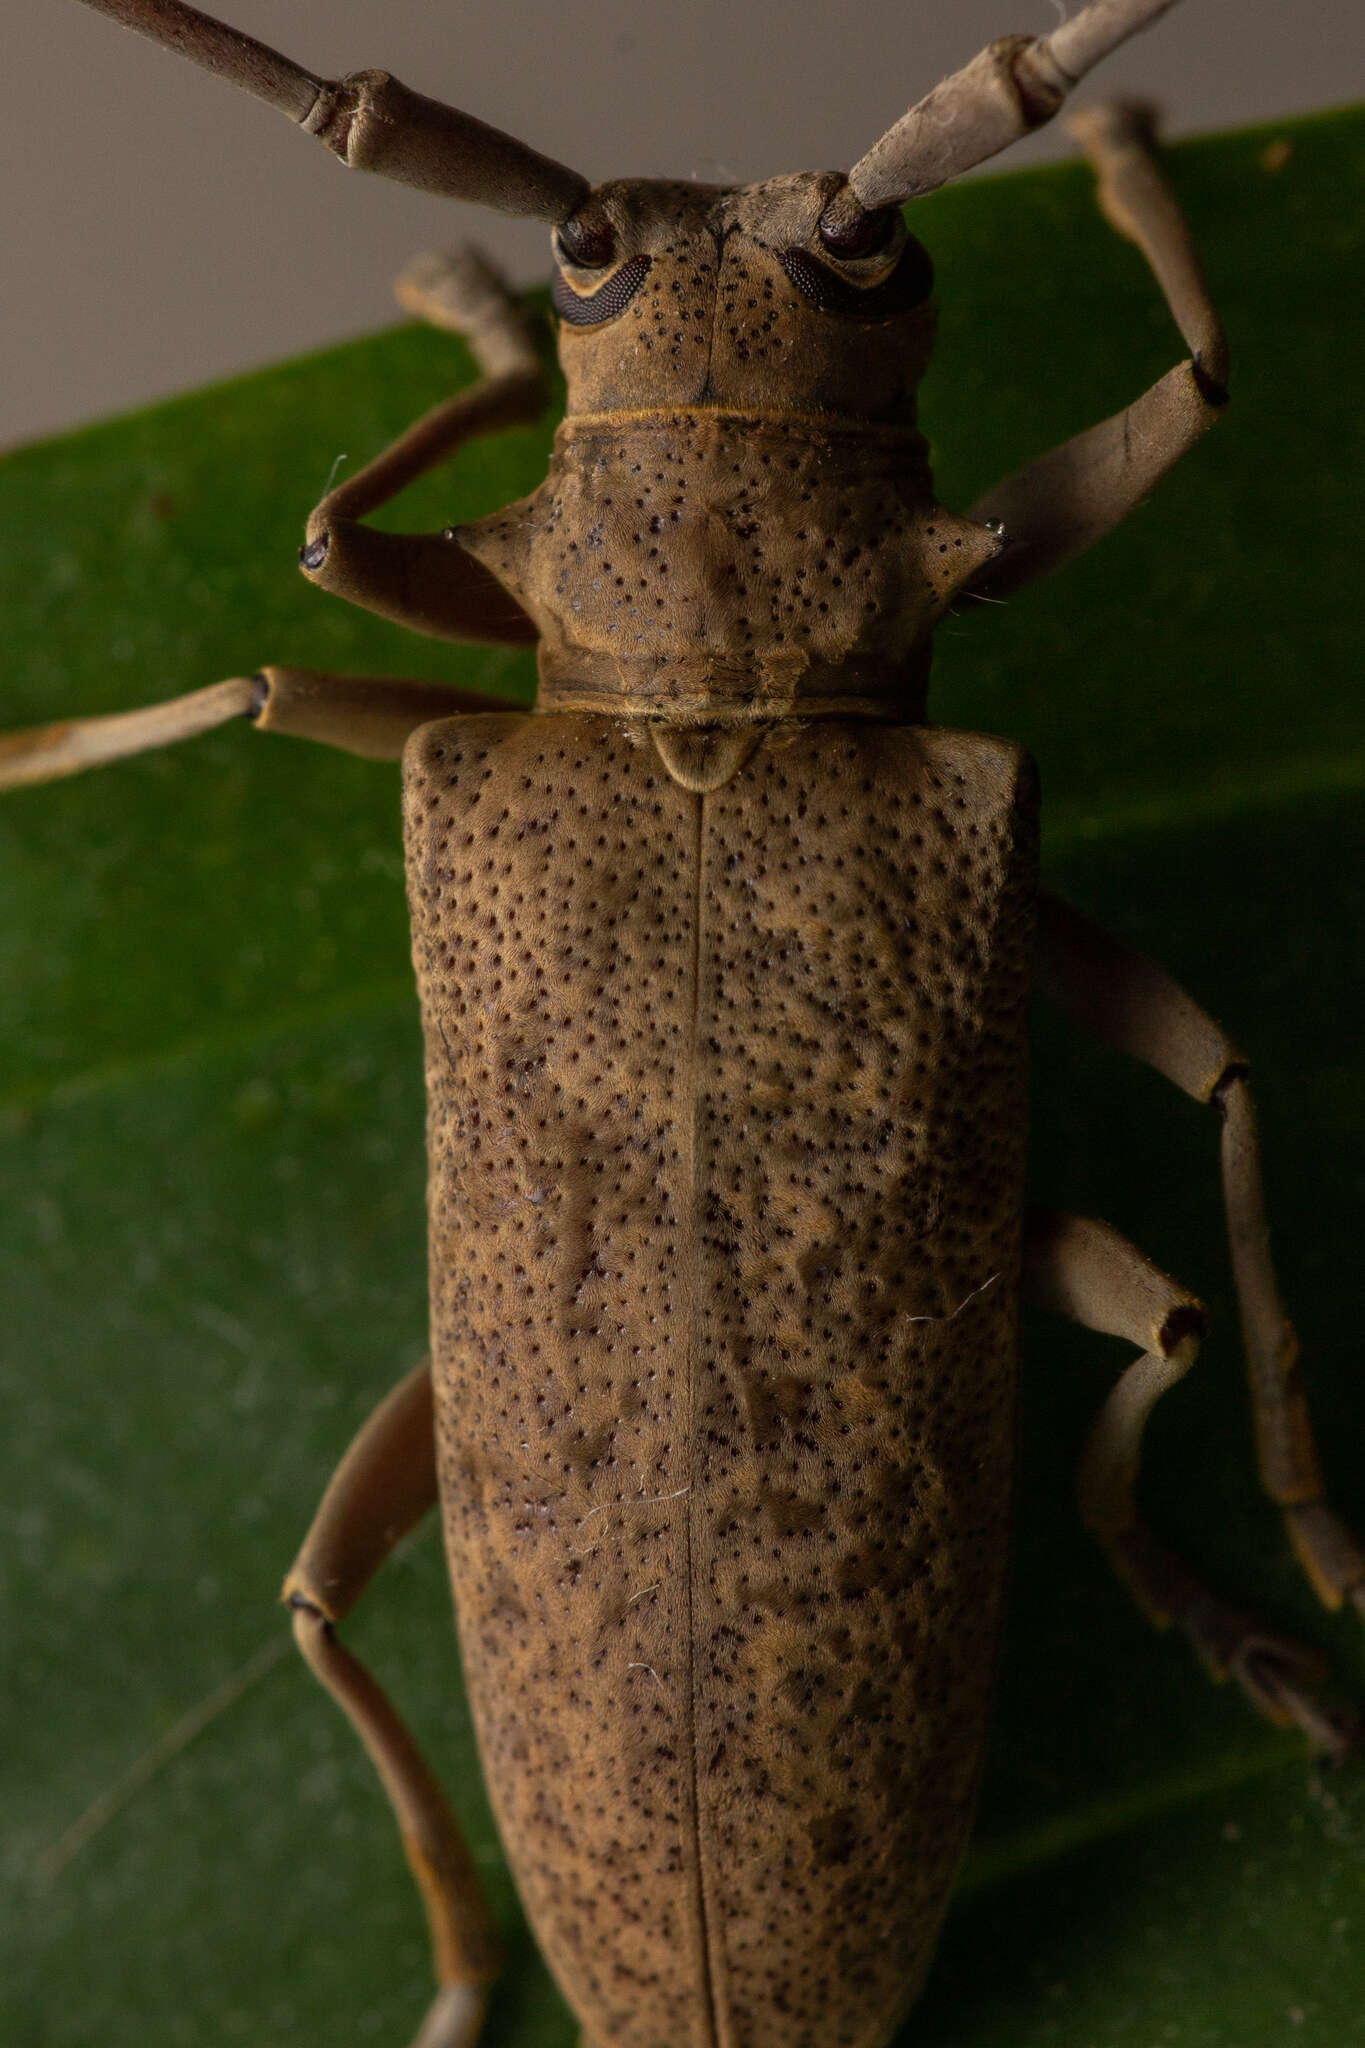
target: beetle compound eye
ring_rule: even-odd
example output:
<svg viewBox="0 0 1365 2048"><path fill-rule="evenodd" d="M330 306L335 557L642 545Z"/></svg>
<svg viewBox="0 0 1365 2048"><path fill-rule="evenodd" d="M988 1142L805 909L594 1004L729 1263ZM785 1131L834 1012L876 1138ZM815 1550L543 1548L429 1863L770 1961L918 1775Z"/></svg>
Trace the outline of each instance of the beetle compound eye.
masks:
<svg viewBox="0 0 1365 2048"><path fill-rule="evenodd" d="M583 326L596 324L614 317L623 311L639 290L650 267L651 257L642 253L625 261L595 290L588 292L577 291L562 272L556 272L552 284L552 299L556 312L569 324Z"/></svg>
<svg viewBox="0 0 1365 2048"><path fill-rule="evenodd" d="M566 323L579 326L594 325L619 315L635 296L650 267L650 256L641 254L622 261L619 239L610 221L589 209L585 215L572 216L555 230L555 251L563 268L557 269L551 286L555 309ZM568 273L606 271L610 274L595 286Z"/></svg>
<svg viewBox="0 0 1365 2048"><path fill-rule="evenodd" d="M879 255L889 248L901 223L899 208L889 206L869 211L859 209L849 217L832 206L818 222L818 233L821 245L833 255L845 260L858 259Z"/></svg>
<svg viewBox="0 0 1365 2048"><path fill-rule="evenodd" d="M601 218L584 220L572 216L555 230L555 250L561 260L577 268L592 269L605 269L615 260L618 252L617 236L610 223Z"/></svg>
<svg viewBox="0 0 1365 2048"><path fill-rule="evenodd" d="M780 252L780 259L790 281L821 312L868 321L885 320L914 309L928 299L933 287L933 265L926 249L912 236L906 235L904 246L890 271L875 267L867 283L859 283L855 275L833 269L801 246Z"/></svg>

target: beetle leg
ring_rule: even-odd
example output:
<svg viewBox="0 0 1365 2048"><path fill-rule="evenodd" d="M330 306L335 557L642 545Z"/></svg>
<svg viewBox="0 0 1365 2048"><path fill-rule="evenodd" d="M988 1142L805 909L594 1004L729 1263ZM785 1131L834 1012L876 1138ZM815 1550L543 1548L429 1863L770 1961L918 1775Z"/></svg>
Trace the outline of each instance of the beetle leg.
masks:
<svg viewBox="0 0 1365 2048"><path fill-rule="evenodd" d="M1348 1597L1365 1616L1365 1550L1324 1499L1324 1483L1300 1372L1297 1338L1283 1304L1269 1246L1254 1107L1246 1061L1226 1034L1162 968L1054 896L1039 899L1039 977L1041 985L1075 1021L1107 1043L1153 1067L1198 1102L1216 1105L1222 1116L1222 1173L1229 1238L1247 1361L1262 1484L1282 1511L1296 1553L1323 1604L1337 1609Z"/></svg>
<svg viewBox="0 0 1365 2048"><path fill-rule="evenodd" d="M254 678L234 677L162 703L109 715L67 719L0 735L0 790L55 780L110 762L189 739L238 718L250 717L258 688Z"/></svg>
<svg viewBox="0 0 1365 2048"><path fill-rule="evenodd" d="M418 259L399 280L399 296L410 310L465 337L484 374L480 382L430 411L375 460L325 497L311 517L302 565L315 582L368 608L439 637L490 644L528 645L537 638L532 622L494 576L451 536L379 533L357 522L475 434L537 419L546 395L528 321L496 273L475 251ZM502 699L399 680L328 676L305 670L269 668L252 677L236 677L161 704L104 717L63 721L0 736L0 789L53 779L197 735L236 717L252 717L265 730L293 732L375 758L398 758L408 734L422 723L460 711L504 709Z"/></svg>
<svg viewBox="0 0 1365 2048"><path fill-rule="evenodd" d="M415 680L342 676L303 669L271 666L259 672L254 713L257 730L315 740L370 759L399 760L410 735L425 724L455 716L519 709L502 697Z"/></svg>
<svg viewBox="0 0 1365 2048"><path fill-rule="evenodd" d="M1326 1501L1324 1481L1300 1370L1298 1338L1283 1305L1269 1248L1254 1105L1244 1065L1231 1062L1212 1096L1222 1115L1222 1171L1230 1247L1247 1357L1262 1483L1270 1498L1281 1508L1296 1555L1324 1605L1336 1610L1347 1598L1365 1616L1365 1552L1352 1532Z"/></svg>
<svg viewBox="0 0 1365 2048"><path fill-rule="evenodd" d="M309 738L373 759L399 759L409 734L424 724L456 714L508 710L506 699L427 682L394 678L343 676L296 668L269 666L253 677L236 677L156 705L108 715L61 721L0 735L0 790L49 781L198 736L236 718L250 718L259 730Z"/></svg>
<svg viewBox="0 0 1365 2048"><path fill-rule="evenodd" d="M1163 175L1155 151L1153 112L1140 102L1113 101L1084 109L1069 121L1099 174L1099 204L1113 227L1142 250L1190 351L1190 359L1176 366L1130 406L1042 456L993 488L972 509L971 518L1003 529L1005 547L967 586L964 595L998 595L1035 579L1096 542L1126 518L1219 416L1227 400L1228 351L1222 325L1210 299L1186 222Z"/></svg>
<svg viewBox="0 0 1365 2048"><path fill-rule="evenodd" d="M427 1909L439 1990L412 2048L472 2048L501 1955L469 1848L428 1765L386 1697L365 1668L338 1641L334 1632L394 1545L423 1517L438 1498L430 1369L425 1362L394 1389L356 1436L328 1487L282 1593L293 1612L296 1642L315 1674L344 1709L369 1753L394 1809L409 1860Z"/></svg>
<svg viewBox="0 0 1365 2048"><path fill-rule="evenodd" d="M467 245L452 251L420 254L407 265L395 281L394 294L400 306L418 319L467 341L485 376L540 375L534 322L508 290L497 270L477 248ZM546 402L543 388L539 403Z"/></svg>
<svg viewBox="0 0 1365 2048"><path fill-rule="evenodd" d="M1034 1212L1025 1240L1024 1291L1034 1304L1066 1315L1086 1327L1125 1337L1142 1348L1142 1355L1123 1372L1090 1431L1077 1474L1081 1519L1104 1547L1115 1569L1157 1626L1179 1626L1215 1679L1235 1678L1254 1706L1276 1725L1298 1725L1320 1751L1337 1758L1347 1753L1355 1730L1317 1695L1328 1668L1319 1650L1273 1628L1217 1595L1155 1537L1138 1510L1136 1491L1143 1428L1157 1399L1181 1378L1194 1362L1205 1322L1201 1305L1106 1223L1058 1212Z"/></svg>
<svg viewBox="0 0 1365 2048"><path fill-rule="evenodd" d="M462 547L453 530L438 534L399 534L366 528L360 521L475 435L536 421L545 405L545 385L527 319L495 270L475 251L466 249L446 256L419 258L398 280L399 301L421 317L464 336L484 374L480 382L430 410L376 458L325 496L310 516L299 563L317 586L410 628L438 638L528 642L536 632L518 604L489 571Z"/></svg>
<svg viewBox="0 0 1365 2048"><path fill-rule="evenodd" d="M1117 99L1083 108L1068 118L1067 127L1080 143L1098 175L1098 204L1112 228L1142 251L1189 350L1194 372L1213 403L1224 400L1230 355L1222 322L1212 303L1189 228L1162 171L1156 148L1156 110L1147 102Z"/></svg>

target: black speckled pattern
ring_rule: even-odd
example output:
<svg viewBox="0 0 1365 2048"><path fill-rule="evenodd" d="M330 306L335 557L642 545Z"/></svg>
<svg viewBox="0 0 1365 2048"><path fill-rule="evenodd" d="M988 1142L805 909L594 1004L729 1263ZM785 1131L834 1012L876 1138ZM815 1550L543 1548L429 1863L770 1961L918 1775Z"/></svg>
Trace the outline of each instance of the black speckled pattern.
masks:
<svg viewBox="0 0 1365 2048"><path fill-rule="evenodd" d="M972 1812L1007 1548L1033 832L1032 778L1016 749L976 737L835 721L777 728L721 790L696 795L671 779L645 728L602 716L452 718L415 736L405 762L410 888L430 1087L432 1310L443 1502L465 1659L493 1801L538 1939L597 2048L866 2048L886 2041L926 1962Z"/></svg>

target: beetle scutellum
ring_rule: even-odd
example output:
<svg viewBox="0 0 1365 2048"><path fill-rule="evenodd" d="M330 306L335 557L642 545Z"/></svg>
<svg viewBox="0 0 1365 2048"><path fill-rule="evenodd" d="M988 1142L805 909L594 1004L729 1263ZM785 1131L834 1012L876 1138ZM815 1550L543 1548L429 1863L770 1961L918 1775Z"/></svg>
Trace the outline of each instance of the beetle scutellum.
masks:
<svg viewBox="0 0 1365 2048"><path fill-rule="evenodd" d="M1062 461L1026 471L962 519L931 500L912 405L929 338L930 265L896 209L1054 110L1063 86L1161 7L1098 4L1045 42L999 44L843 176L781 178L747 189L585 183L411 96L371 73L349 100L253 46L246 61L296 117L376 167L553 219L571 415L546 489L506 514L424 541L381 541L355 521L474 427L522 417L539 398L525 332L497 283L469 261L413 275L409 301L468 330L491 379L323 501L302 556L316 580L407 622L521 638L525 621L475 563L484 562L542 630L540 714L521 718L450 699L269 670L144 719L52 729L14 744L12 780L40 779L238 716L383 755L409 732L410 869L432 1088L433 1286L443 1491L472 1684L497 1803L532 1916L594 2043L881 2041L921 1974L971 1808L1004 1546L1011 1426L1009 1319L1020 1259L1018 1015L1030 968L1028 766L1014 748L920 725L928 626L953 597L1022 583L1114 524L1222 405L1222 337L1133 118L1115 110L1090 125L1111 211L1151 251L1197 359ZM1266 1708L1333 1742L1293 1646L1257 1634L1186 1578L1134 1519L1128 1471L1145 1407L1192 1359L1198 1306L1102 1225L1035 1216L1022 1249L1028 1292L1151 1347L1110 1405L1084 1465L1086 1514L1140 1585ZM1358 1583L1350 1542L1321 1505L1261 1249L1249 1109L1237 1055L1159 972L1046 898L1038 953L1064 1004L1225 1111L1230 1190L1268 1453L1298 1538L1332 1592ZM301 1643L354 1710L364 1685L330 1633L388 1546L430 1502L429 1388L423 1372L375 1417L289 1579ZM487 1968L487 1933L452 1827L395 1734L371 1728L429 1881L443 1988L424 2040L473 2040ZM231 70L244 46L181 9L110 8L164 21Z"/></svg>

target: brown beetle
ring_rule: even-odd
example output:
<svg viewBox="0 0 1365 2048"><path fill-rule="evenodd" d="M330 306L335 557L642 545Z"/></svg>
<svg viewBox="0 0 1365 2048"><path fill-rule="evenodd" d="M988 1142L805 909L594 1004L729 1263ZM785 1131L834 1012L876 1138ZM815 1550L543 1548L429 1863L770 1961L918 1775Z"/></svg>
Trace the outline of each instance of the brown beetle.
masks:
<svg viewBox="0 0 1365 2048"><path fill-rule="evenodd" d="M1150 1537L1132 1502L1138 1438L1150 1404L1192 1361L1199 1307L1105 1225L1023 1212L1022 1002L1036 972L1083 1022L1222 1111L1228 1207L1268 1484L1324 1597L1355 1595L1365 1571L1324 1501L1265 1240L1244 1062L1165 974L1048 897L1034 930L1033 790L1019 749L924 723L928 635L950 603L1031 579L1111 528L1218 413L1225 351L1190 249L1131 112L1094 115L1087 134L1111 217L1149 253L1193 354L1132 408L1010 480L962 519L934 502L913 406L931 335L930 264L898 209L1054 112L1070 82L1162 7L1100 0L1051 38L998 43L894 128L848 175L786 177L745 189L584 181L373 73L331 88L185 8L132 3L112 11L266 93L355 164L554 220L569 412L546 484L519 505L437 537L379 535L359 520L470 433L530 416L542 396L529 338L497 281L470 259L412 273L408 302L469 334L487 374L319 506L301 559L317 583L442 636L541 642L539 705L523 716L437 690L270 669L145 714L49 729L10 742L8 780L44 779L237 717L405 762L410 895L429 1058L433 1365L404 1381L351 1448L286 1586L302 1648L365 1735L396 1806L431 1916L442 1985L423 2042L472 2042L493 1966L492 1939L458 1830L386 1701L332 1633L390 1547L441 1494L471 1688L492 1792L533 1923L594 2044L882 2042L922 1977L973 1808L1006 1550L1019 1292L1140 1345L1085 1454L1084 1511L1147 1606L1177 1622L1268 1713L1337 1745L1305 1651L1247 1623Z"/></svg>

